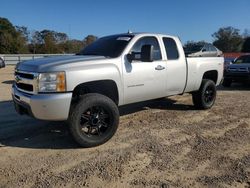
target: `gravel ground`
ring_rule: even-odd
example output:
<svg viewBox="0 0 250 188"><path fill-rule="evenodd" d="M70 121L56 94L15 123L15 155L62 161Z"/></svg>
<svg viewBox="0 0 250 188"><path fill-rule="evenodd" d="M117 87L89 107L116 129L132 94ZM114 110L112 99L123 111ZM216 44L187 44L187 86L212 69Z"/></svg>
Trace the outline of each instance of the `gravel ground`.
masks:
<svg viewBox="0 0 250 188"><path fill-rule="evenodd" d="M13 67L10 66L0 70L0 187L77 187L81 186L92 187L160 187L164 188L171 187L250 187L250 86L234 85L230 89L219 88L216 104L212 109L204 111L195 110L192 105L191 96L189 95L171 97L166 99L150 101L120 108L121 118L119 128L114 137L107 143L98 147L87 149L79 148L68 133L67 126L64 122L48 122L35 120L25 116L20 116L15 113L11 99L11 85L13 81Z"/></svg>

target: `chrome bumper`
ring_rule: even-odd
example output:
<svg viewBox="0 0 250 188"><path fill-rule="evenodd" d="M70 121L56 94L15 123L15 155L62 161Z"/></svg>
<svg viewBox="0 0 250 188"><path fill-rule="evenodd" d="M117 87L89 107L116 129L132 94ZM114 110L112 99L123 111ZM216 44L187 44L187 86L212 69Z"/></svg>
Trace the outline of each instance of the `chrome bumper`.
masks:
<svg viewBox="0 0 250 188"><path fill-rule="evenodd" d="M66 93L44 94L38 94L32 95L28 94L18 91L16 87L13 84L12 89L12 96L14 103L16 111L20 114L26 114L35 117L36 119L47 120L57 121L58 120L67 120L69 113L72 95L72 93Z"/></svg>

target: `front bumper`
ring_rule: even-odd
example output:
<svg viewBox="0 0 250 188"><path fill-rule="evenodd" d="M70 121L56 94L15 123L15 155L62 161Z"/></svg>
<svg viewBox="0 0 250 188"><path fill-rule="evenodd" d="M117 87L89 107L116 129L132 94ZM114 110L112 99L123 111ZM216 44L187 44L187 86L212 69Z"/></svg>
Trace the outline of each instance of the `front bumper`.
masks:
<svg viewBox="0 0 250 188"><path fill-rule="evenodd" d="M12 96L14 103L16 111L20 114L26 114L30 116L32 116L37 119L46 120L50 120L54 121L61 120L67 120L69 113L71 103L72 93L66 93L40 94L32 95L28 94L18 91L16 87L13 84L12 89Z"/></svg>
<svg viewBox="0 0 250 188"><path fill-rule="evenodd" d="M224 78L232 79L234 81L250 81L250 73L236 73L224 72Z"/></svg>

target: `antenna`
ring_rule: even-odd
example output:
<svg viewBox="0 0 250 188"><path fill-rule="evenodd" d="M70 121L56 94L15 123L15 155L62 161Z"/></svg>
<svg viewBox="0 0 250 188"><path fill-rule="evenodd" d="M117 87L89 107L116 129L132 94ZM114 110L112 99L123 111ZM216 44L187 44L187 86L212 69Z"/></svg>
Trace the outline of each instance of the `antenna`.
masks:
<svg viewBox="0 0 250 188"><path fill-rule="evenodd" d="M129 29L127 33L130 34L132 34L132 31Z"/></svg>

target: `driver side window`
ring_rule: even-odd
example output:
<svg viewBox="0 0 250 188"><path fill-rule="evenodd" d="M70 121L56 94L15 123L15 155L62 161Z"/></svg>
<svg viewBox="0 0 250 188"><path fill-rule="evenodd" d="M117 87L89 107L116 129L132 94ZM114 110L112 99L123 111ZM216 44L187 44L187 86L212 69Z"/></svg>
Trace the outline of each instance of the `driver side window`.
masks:
<svg viewBox="0 0 250 188"><path fill-rule="evenodd" d="M134 52L138 54L141 52L141 49L143 45L152 45L154 50L153 51L153 58L154 62L156 60L161 60L162 58L160 47L158 41L155 37L144 37L140 39L134 44L134 45L131 50L131 52Z"/></svg>

